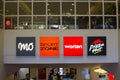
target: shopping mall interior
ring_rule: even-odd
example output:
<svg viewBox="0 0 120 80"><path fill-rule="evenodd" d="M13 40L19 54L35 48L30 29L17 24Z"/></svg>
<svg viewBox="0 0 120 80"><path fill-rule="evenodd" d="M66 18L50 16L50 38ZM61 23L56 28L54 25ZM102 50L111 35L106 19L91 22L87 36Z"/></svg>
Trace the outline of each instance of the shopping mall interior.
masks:
<svg viewBox="0 0 120 80"><path fill-rule="evenodd" d="M0 0L0 80L119 80L120 78L119 74L120 74L120 34L120 0ZM27 73L31 79L27 79Z"/></svg>

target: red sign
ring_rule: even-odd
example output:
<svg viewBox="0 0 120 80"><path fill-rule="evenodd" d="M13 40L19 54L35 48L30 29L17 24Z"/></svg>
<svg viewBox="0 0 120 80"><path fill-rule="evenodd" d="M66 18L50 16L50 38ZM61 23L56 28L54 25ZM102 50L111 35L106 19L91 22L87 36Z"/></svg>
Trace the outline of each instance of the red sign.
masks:
<svg viewBox="0 0 120 80"><path fill-rule="evenodd" d="M77 36L75 37L64 37L64 56L83 56L83 37Z"/></svg>

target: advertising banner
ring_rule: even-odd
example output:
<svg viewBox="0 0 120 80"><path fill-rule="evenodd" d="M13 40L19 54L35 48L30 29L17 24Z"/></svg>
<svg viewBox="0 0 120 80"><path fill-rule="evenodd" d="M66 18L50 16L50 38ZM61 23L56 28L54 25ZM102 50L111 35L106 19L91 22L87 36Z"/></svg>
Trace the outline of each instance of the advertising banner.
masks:
<svg viewBox="0 0 120 80"><path fill-rule="evenodd" d="M88 56L106 56L106 37L102 36L104 37L101 36L99 37L88 37Z"/></svg>
<svg viewBox="0 0 120 80"><path fill-rule="evenodd" d="M79 36L74 36L76 37L72 36L68 36L64 37L64 56L83 56L83 49L84 51L83 44L83 37Z"/></svg>
<svg viewBox="0 0 120 80"><path fill-rule="evenodd" d="M44 37L40 37L40 56L43 57L41 56L48 57L53 57L51 56L55 57L59 56L59 37L54 37L50 36L52 37L48 37L42 36Z"/></svg>
<svg viewBox="0 0 120 80"><path fill-rule="evenodd" d="M35 37L16 37L16 56L35 56Z"/></svg>

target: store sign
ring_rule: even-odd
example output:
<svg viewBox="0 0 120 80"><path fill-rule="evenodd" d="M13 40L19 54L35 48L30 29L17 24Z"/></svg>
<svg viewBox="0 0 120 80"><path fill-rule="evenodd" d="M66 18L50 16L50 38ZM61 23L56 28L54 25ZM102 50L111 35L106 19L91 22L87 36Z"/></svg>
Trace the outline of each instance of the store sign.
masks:
<svg viewBox="0 0 120 80"><path fill-rule="evenodd" d="M59 56L59 37L46 37L42 36L44 37L40 37L40 56L46 56L50 57L51 56L55 57Z"/></svg>
<svg viewBox="0 0 120 80"><path fill-rule="evenodd" d="M16 55L19 56L35 56L35 37L16 37Z"/></svg>
<svg viewBox="0 0 120 80"><path fill-rule="evenodd" d="M64 37L64 56L83 56L83 37L78 36L76 37Z"/></svg>
<svg viewBox="0 0 120 80"><path fill-rule="evenodd" d="M105 56L106 54L106 37L88 37L88 55L91 56Z"/></svg>

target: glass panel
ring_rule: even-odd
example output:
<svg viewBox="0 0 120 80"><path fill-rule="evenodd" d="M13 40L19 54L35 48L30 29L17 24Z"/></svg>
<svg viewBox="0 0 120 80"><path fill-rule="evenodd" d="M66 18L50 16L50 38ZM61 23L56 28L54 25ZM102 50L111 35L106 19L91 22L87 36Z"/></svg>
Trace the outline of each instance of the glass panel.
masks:
<svg viewBox="0 0 120 80"><path fill-rule="evenodd" d="M60 3L56 2L49 2L48 5L48 15L60 15Z"/></svg>
<svg viewBox="0 0 120 80"><path fill-rule="evenodd" d="M90 14L97 14L102 15L102 3L100 2L91 2L90 5Z"/></svg>
<svg viewBox="0 0 120 80"><path fill-rule="evenodd" d="M16 0L4 0L7 1L18 1Z"/></svg>
<svg viewBox="0 0 120 80"><path fill-rule="evenodd" d="M89 27L89 17L85 16L77 16L77 29L88 29Z"/></svg>
<svg viewBox="0 0 120 80"><path fill-rule="evenodd" d="M33 29L45 29L46 27L46 17L42 16L34 16L33 19Z"/></svg>
<svg viewBox="0 0 120 80"><path fill-rule="evenodd" d="M31 3L29 2L21 2L19 3L20 5L19 13L20 12L19 14L22 15L31 15Z"/></svg>
<svg viewBox="0 0 120 80"><path fill-rule="evenodd" d="M88 6L88 2L77 2L76 5L76 14L79 15L80 14L84 15L89 14ZM84 7L84 8L83 9L83 7Z"/></svg>
<svg viewBox="0 0 120 80"><path fill-rule="evenodd" d="M116 17L105 17L105 24L104 25L105 29L116 29Z"/></svg>
<svg viewBox="0 0 120 80"><path fill-rule="evenodd" d="M6 3L5 6L5 14L8 15L17 15L17 3Z"/></svg>
<svg viewBox="0 0 120 80"><path fill-rule="evenodd" d="M78 1L89 1L87 0L75 0Z"/></svg>
<svg viewBox="0 0 120 80"><path fill-rule="evenodd" d="M95 17L91 17L91 29L103 29L103 17L99 16L93 16Z"/></svg>
<svg viewBox="0 0 120 80"><path fill-rule="evenodd" d="M63 1L69 1L67 2L72 1L76 1L74 0L60 0Z"/></svg>
<svg viewBox="0 0 120 80"><path fill-rule="evenodd" d="M120 16L120 3L118 3L118 13Z"/></svg>
<svg viewBox="0 0 120 80"><path fill-rule="evenodd" d="M62 14L65 15L73 15L74 13L74 3L72 2L63 2L62 5Z"/></svg>
<svg viewBox="0 0 120 80"><path fill-rule="evenodd" d="M62 29L75 29L75 20L73 16L63 16L62 19Z"/></svg>
<svg viewBox="0 0 120 80"><path fill-rule="evenodd" d="M3 28L3 16L0 16L0 28Z"/></svg>
<svg viewBox="0 0 120 80"><path fill-rule="evenodd" d="M90 0L93 1L103 1L101 0Z"/></svg>
<svg viewBox="0 0 120 80"><path fill-rule="evenodd" d="M33 5L33 14L38 15L46 15L46 3L44 2L34 2Z"/></svg>
<svg viewBox="0 0 120 80"><path fill-rule="evenodd" d="M47 0L50 1L61 1L59 0Z"/></svg>
<svg viewBox="0 0 120 80"><path fill-rule="evenodd" d="M60 17L59 16L55 17L57 16L49 16L48 19L48 29L60 29Z"/></svg>
<svg viewBox="0 0 120 80"><path fill-rule="evenodd" d="M33 1L31 0L18 0L21 1Z"/></svg>
<svg viewBox="0 0 120 80"><path fill-rule="evenodd" d="M17 28L17 17L6 17L5 20L5 29L13 29Z"/></svg>
<svg viewBox="0 0 120 80"><path fill-rule="evenodd" d="M106 1L117 1L115 0L103 0Z"/></svg>
<svg viewBox="0 0 120 80"><path fill-rule="evenodd" d="M31 29L31 17L27 17L23 16L25 17L20 17L19 20L19 24L20 26L19 25L20 29Z"/></svg>
<svg viewBox="0 0 120 80"><path fill-rule="evenodd" d="M120 15L119 18L118 22L119 24L118 23L120 29Z"/></svg>
<svg viewBox="0 0 120 80"><path fill-rule="evenodd" d="M114 3L105 3L104 8L105 13L103 14L110 15L116 15L116 4Z"/></svg>

